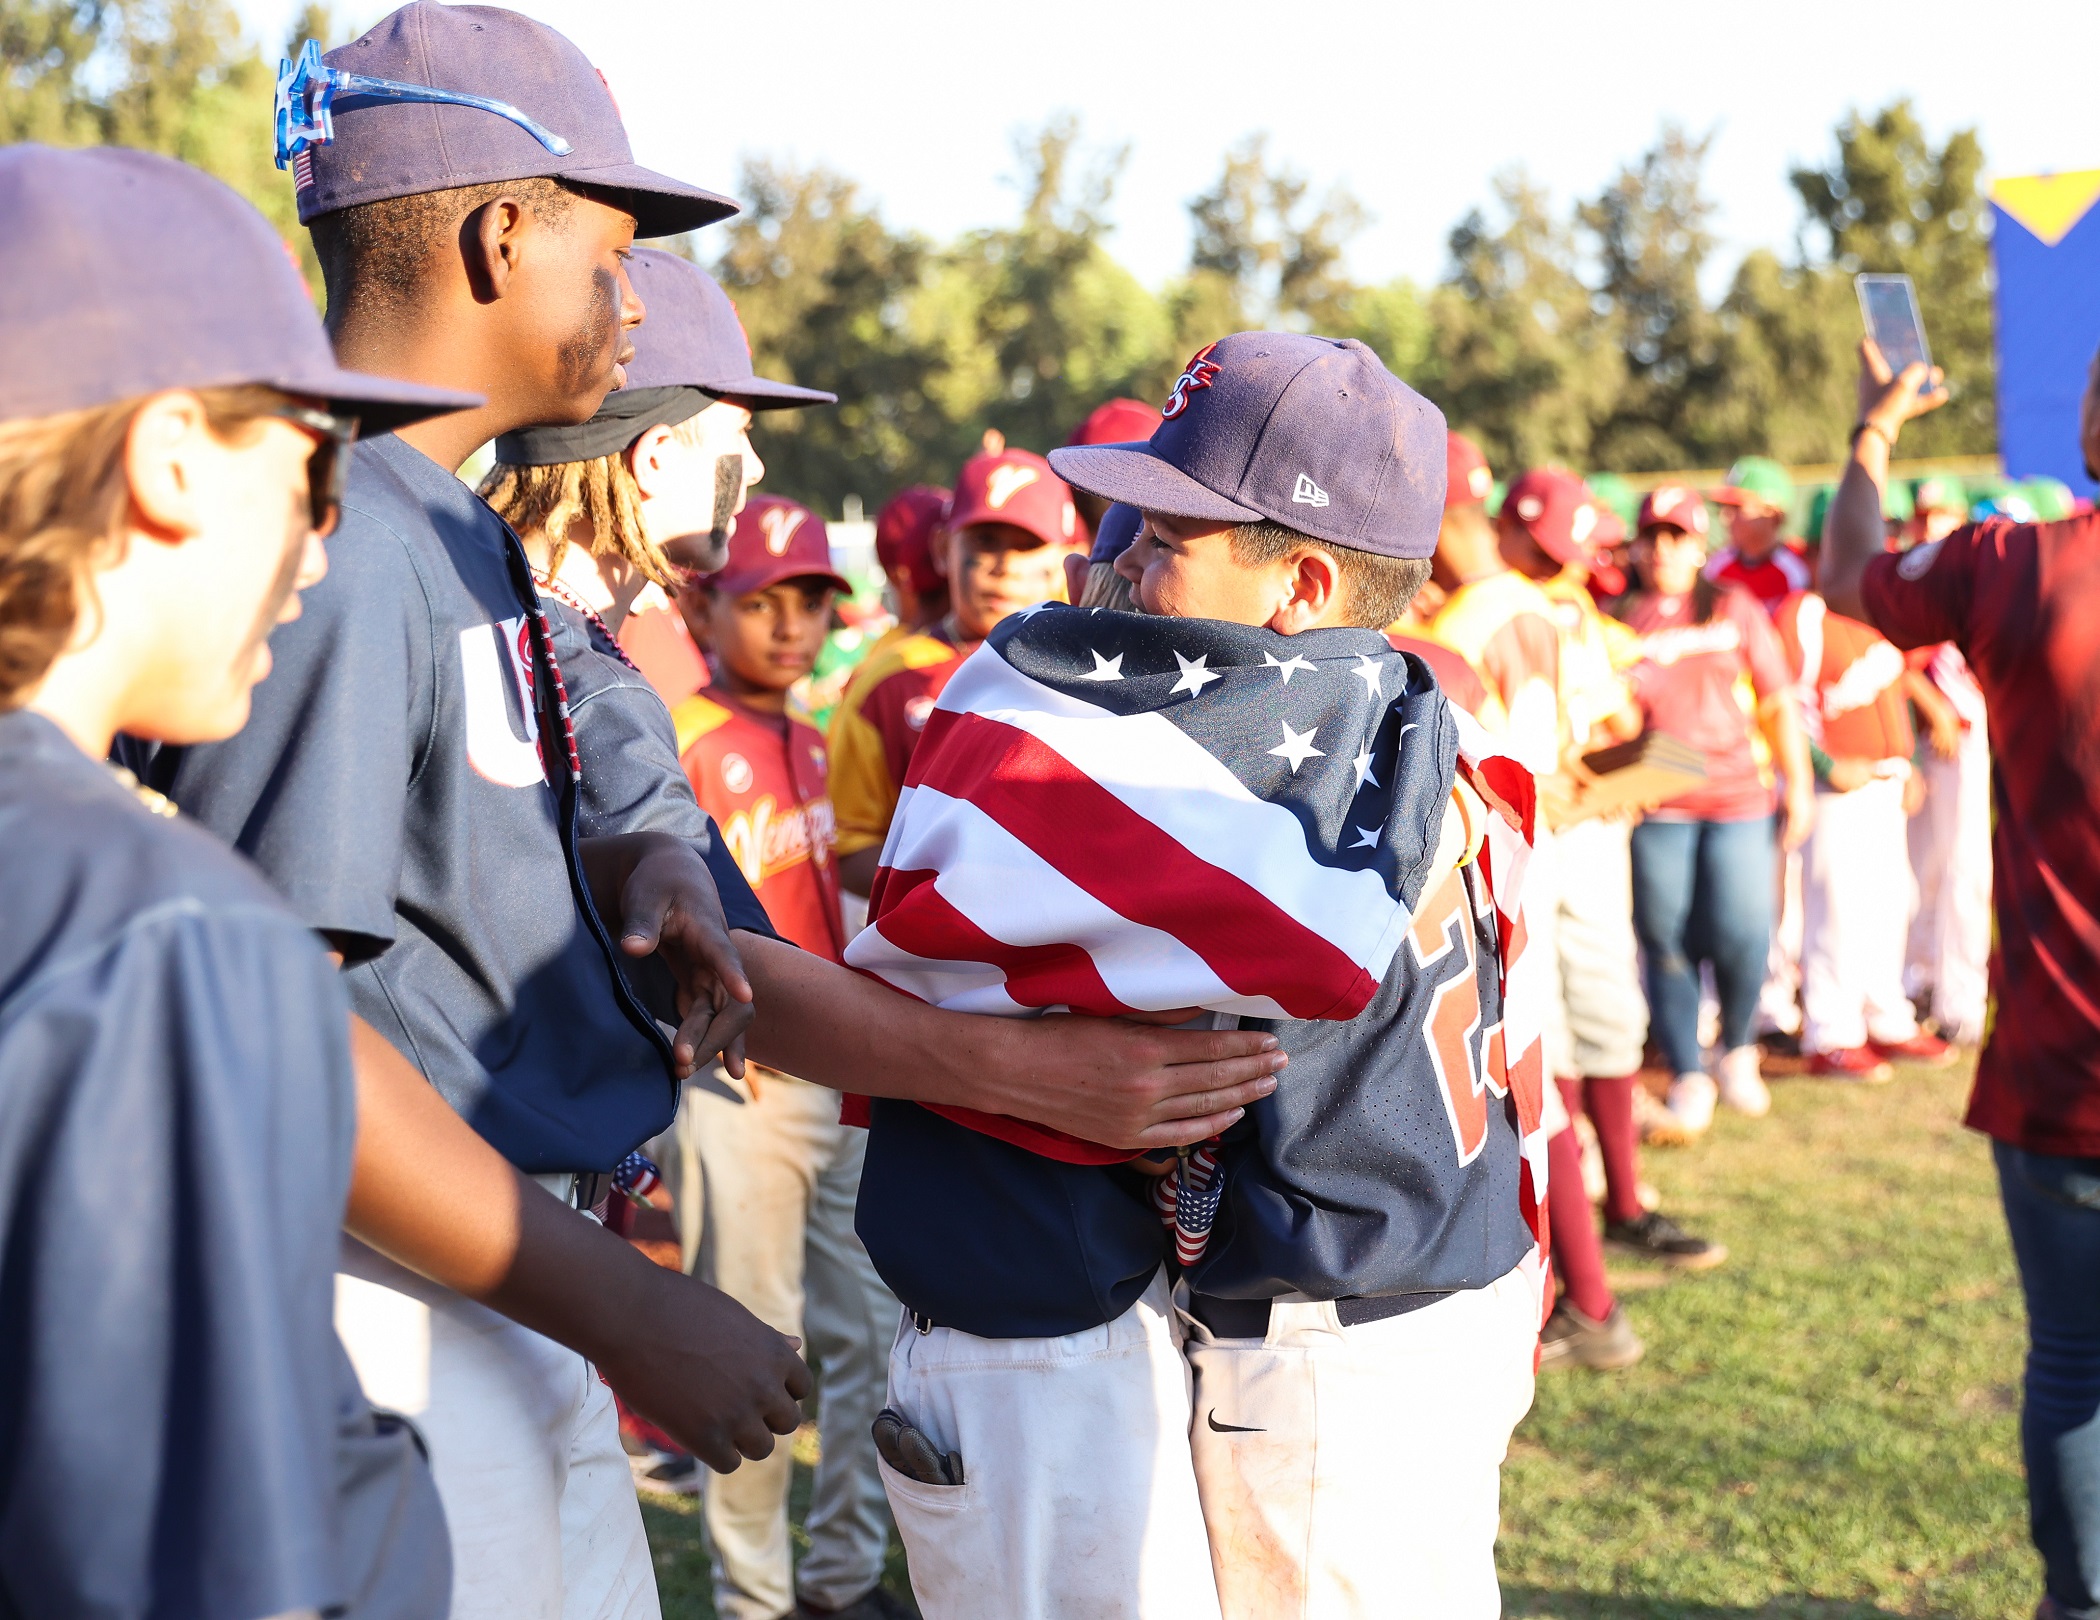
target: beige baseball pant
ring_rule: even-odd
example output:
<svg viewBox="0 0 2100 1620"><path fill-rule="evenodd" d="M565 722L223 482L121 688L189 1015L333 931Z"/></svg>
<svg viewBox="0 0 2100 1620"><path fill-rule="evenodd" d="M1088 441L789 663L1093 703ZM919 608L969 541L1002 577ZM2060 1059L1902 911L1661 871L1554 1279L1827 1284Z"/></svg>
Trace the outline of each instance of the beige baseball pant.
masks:
<svg viewBox="0 0 2100 1620"><path fill-rule="evenodd" d="M735 1080L719 1067L687 1084L677 1122L673 1192L689 1266L777 1330L804 1338L804 1353L819 1373L821 1453L806 1527L809 1545L798 1572L792 1567L788 1506L793 1466L791 1445L706 1482L704 1512L714 1556L715 1611L726 1620L774 1620L794 1609L797 1591L817 1605L838 1609L861 1597L881 1579L890 1526L870 1428L883 1403L886 1357L900 1308L879 1277L852 1227L867 1133L840 1124L838 1092L753 1065L750 1080Z"/></svg>

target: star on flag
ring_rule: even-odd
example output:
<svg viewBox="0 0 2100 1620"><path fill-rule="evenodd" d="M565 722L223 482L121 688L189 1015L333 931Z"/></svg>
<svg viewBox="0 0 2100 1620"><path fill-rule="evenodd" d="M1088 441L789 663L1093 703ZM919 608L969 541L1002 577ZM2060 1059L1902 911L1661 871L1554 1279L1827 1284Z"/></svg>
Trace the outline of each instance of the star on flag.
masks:
<svg viewBox="0 0 2100 1620"><path fill-rule="evenodd" d="M1056 605L1050 601L1046 600L1034 604L1020 611L1014 615L1017 620L1025 622Z"/></svg>
<svg viewBox="0 0 2100 1620"><path fill-rule="evenodd" d="M1380 841L1381 829L1356 827L1357 840L1348 847L1352 849L1367 848L1376 848Z"/></svg>
<svg viewBox="0 0 2100 1620"><path fill-rule="evenodd" d="M1098 652L1090 649L1095 665L1093 670L1084 674L1080 678L1085 681L1098 682L1120 681L1124 678L1120 668L1124 656L1120 654L1113 659L1106 659Z"/></svg>
<svg viewBox="0 0 2100 1620"><path fill-rule="evenodd" d="M1351 673L1364 680L1370 698L1374 700L1382 698L1382 666L1379 661L1366 654L1358 653L1358 666Z"/></svg>
<svg viewBox="0 0 2100 1620"><path fill-rule="evenodd" d="M1356 785L1359 790L1367 784L1374 789L1381 786L1371 769L1373 755L1366 746L1351 762L1356 773L1357 781Z"/></svg>
<svg viewBox="0 0 2100 1620"><path fill-rule="evenodd" d="M1185 691L1198 696L1207 684L1222 679L1221 674L1207 669L1207 654L1202 654L1192 661L1184 657L1176 650L1173 654L1179 666L1180 678L1170 690L1169 696Z"/></svg>
<svg viewBox="0 0 2100 1620"><path fill-rule="evenodd" d="M1311 672L1317 667L1302 656L1294 654L1288 661L1278 661L1271 653L1263 651L1264 667L1272 667L1280 670L1282 683L1287 687L1294 672L1300 670Z"/></svg>
<svg viewBox="0 0 2100 1620"><path fill-rule="evenodd" d="M1297 732L1286 722L1281 722L1283 741L1279 746L1266 751L1270 755L1283 758L1289 763L1292 773L1296 773L1300 765L1309 757L1325 757L1325 751L1313 746L1317 726L1302 733Z"/></svg>

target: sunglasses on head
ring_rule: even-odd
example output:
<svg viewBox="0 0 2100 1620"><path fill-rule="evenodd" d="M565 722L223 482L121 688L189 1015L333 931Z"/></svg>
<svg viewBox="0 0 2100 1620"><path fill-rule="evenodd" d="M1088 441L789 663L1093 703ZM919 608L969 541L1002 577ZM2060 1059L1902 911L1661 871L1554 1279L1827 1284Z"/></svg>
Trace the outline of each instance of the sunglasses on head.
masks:
<svg viewBox="0 0 2100 1620"><path fill-rule="evenodd" d="M552 156L568 156L572 144L509 103L456 91L351 73L329 67L322 61L318 41L308 39L296 59L280 61L274 99L275 163L280 171L313 146L333 143L333 107L338 98L348 101L377 100L458 106L484 111L506 119L531 134Z"/></svg>
<svg viewBox="0 0 2100 1620"><path fill-rule="evenodd" d="M320 435L307 464L309 515L315 535L324 538L336 527L346 481L351 447L359 431L359 420L287 401L264 414L282 419Z"/></svg>

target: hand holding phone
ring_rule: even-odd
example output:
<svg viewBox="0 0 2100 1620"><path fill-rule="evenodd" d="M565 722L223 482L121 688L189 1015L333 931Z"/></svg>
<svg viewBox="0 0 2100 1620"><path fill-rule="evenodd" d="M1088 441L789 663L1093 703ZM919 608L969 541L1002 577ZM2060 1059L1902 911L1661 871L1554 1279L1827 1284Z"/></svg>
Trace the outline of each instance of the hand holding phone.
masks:
<svg viewBox="0 0 2100 1620"><path fill-rule="evenodd" d="M1899 375L1911 364L1932 364L1912 279L1906 274L1859 274L1854 281L1868 335L1872 338L1891 368L1892 375Z"/></svg>

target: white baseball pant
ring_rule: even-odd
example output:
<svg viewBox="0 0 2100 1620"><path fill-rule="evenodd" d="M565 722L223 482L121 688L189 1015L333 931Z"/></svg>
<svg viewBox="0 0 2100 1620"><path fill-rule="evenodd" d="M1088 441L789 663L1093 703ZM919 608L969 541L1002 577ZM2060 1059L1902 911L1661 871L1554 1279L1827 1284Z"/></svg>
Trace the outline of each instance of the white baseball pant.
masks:
<svg viewBox="0 0 2100 1620"><path fill-rule="evenodd" d="M1499 1510L1499 1470L1513 1427L1530 1405L1541 1299L1541 1271L1534 1256L1494 1284L1382 1322L1343 1328L1331 1303L1275 1304L1265 1339L1220 1339L1169 1306L1163 1274L1123 1317L1092 1331L1047 1340L985 1340L938 1327L920 1335L905 1318L891 1360L891 1406L965 1463L962 1486L928 1486L883 1470L926 1620L1096 1620L1369 1620L1491 1620L1501 1607L1493 1560Z"/></svg>
<svg viewBox="0 0 2100 1620"><path fill-rule="evenodd" d="M336 1326L370 1400L412 1418L424 1436L452 1538L454 1575L451 1620L660 1620L654 1571L610 1391L584 1357L471 1301L415 1275L346 1236L337 1280Z"/></svg>
<svg viewBox="0 0 2100 1620"><path fill-rule="evenodd" d="M1988 994L1987 970L1992 926L1991 900L1992 870L1989 742L1982 722L1965 729L1957 756L1949 761L1928 750L1924 759L1925 803L1909 824L1909 852L1918 890L1918 906L1910 928L1905 987L1914 997L1930 990L1930 1013L1947 1039L1973 1045L1982 1038Z"/></svg>
<svg viewBox="0 0 2100 1620"><path fill-rule="evenodd" d="M1901 776L1880 777L1851 792L1817 791L1813 829L1803 851L1802 1047L1812 1053L1857 1048L1868 1041L1901 1042L1917 1034L1915 1015L1902 983L1905 942L1913 897Z"/></svg>

